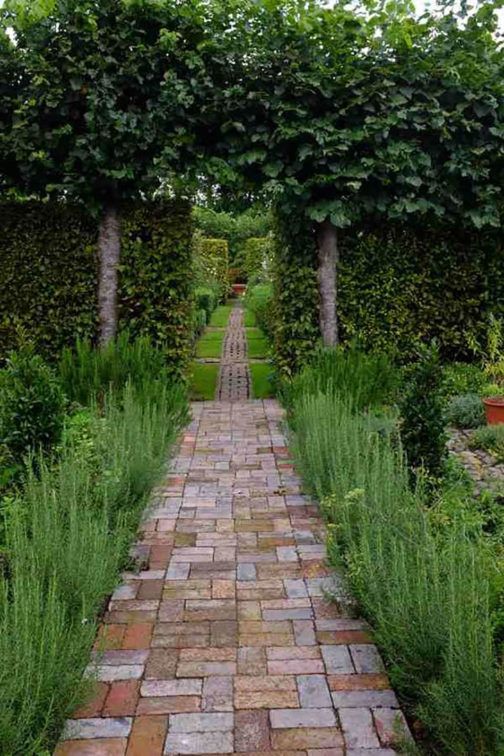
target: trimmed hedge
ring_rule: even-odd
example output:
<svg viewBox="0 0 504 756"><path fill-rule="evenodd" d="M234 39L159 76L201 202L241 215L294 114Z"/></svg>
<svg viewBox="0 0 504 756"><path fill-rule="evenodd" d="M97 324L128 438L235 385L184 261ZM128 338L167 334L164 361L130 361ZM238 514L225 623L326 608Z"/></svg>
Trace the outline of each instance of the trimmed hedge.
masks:
<svg viewBox="0 0 504 756"><path fill-rule="evenodd" d="M209 282L216 281L219 285L221 289L221 297L225 297L228 290L228 258L229 254L227 241L223 239L213 239L201 237L196 242L195 246L196 264L199 269L198 277L203 285Z"/></svg>
<svg viewBox="0 0 504 756"><path fill-rule="evenodd" d="M284 214L278 210L275 215L275 258L273 268L275 310L274 315L274 346L276 366L280 373L287 376L297 372L308 360L313 353L320 337L318 318L318 293L316 273L314 262L316 258L315 239L302 213Z"/></svg>
<svg viewBox="0 0 504 756"><path fill-rule="evenodd" d="M504 314L504 249L496 234L480 234L451 229L406 228L389 224L384 230L370 228L340 233L340 263L338 287L338 314L342 341L357 339L364 349L390 351L403 360L414 356L420 344L437 338L443 358L463 360L470 357L467 335L471 331L480 335L485 330L489 311ZM274 273L275 291L275 349L278 368L286 375L295 373L307 362L320 338L316 268L317 258L314 234L310 232L301 212L284 215L277 209Z"/></svg>
<svg viewBox="0 0 504 756"><path fill-rule="evenodd" d="M0 358L17 345L20 330L24 330L47 359L56 360L65 345L73 345L77 337L97 339L97 280L98 268L96 252L97 222L78 207L62 203L5 203L0 207L3 223L0 245L0 291ZM190 355L193 301L192 292L192 236L191 207L185 200L125 205L121 211L122 245L119 275L119 307L120 329L128 328L133 336L147 335L165 350L168 366L176 375L182 372Z"/></svg>
<svg viewBox="0 0 504 756"><path fill-rule="evenodd" d="M64 346L73 343L77 337L93 337L97 329L97 270L96 247L97 233L96 222L80 208L54 203L29 202L1 204L0 209L2 220L2 232L0 236L0 358L17 345L16 324L24 327L40 353L55 358Z"/></svg>
<svg viewBox="0 0 504 756"><path fill-rule="evenodd" d="M495 310L499 301L498 287L504 276L503 249L496 236L454 231L416 228L410 230L389 225L384 231L366 230L356 234L343 233L340 244L339 312L342 340L357 338L364 348L392 350L405 357L413 354L420 343L436 338L445 359L463 359L469 356L467 332L479 333L484 329L488 311Z"/></svg>
<svg viewBox="0 0 504 756"><path fill-rule="evenodd" d="M122 241L119 294L119 316L120 328L128 328L133 336L147 335L155 345L163 348L166 356L168 369L175 374L181 374L187 365L191 352L191 335L193 315L193 283L191 206L188 202L175 200L127 206L122 215Z"/></svg>
<svg viewBox="0 0 504 756"><path fill-rule="evenodd" d="M256 237L247 239L244 244L245 262L245 270L249 281L253 276L265 274L271 266L271 259L273 251L273 243L271 237Z"/></svg>

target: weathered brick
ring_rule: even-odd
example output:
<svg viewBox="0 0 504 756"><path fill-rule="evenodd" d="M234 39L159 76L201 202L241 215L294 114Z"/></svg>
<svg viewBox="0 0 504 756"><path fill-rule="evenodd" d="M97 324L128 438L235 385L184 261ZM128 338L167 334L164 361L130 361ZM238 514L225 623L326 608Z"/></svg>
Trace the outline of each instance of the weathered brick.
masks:
<svg viewBox="0 0 504 756"><path fill-rule="evenodd" d="M398 707L397 698L392 690L351 690L349 691L337 691L332 693L333 703L336 708L344 707L348 708L371 707Z"/></svg>
<svg viewBox="0 0 504 756"><path fill-rule="evenodd" d="M151 715L158 714L175 714L200 711L201 707L201 700L199 696L184 696L170 696L142 698L138 704L137 713L143 715L147 714Z"/></svg>
<svg viewBox="0 0 504 756"><path fill-rule="evenodd" d="M174 678L177 666L178 658L178 651L174 649L156 648L151 650L146 664L145 675L145 679L165 679Z"/></svg>
<svg viewBox="0 0 504 756"><path fill-rule="evenodd" d="M140 682L135 680L113 682L103 708L103 715L107 717L116 717L129 716L134 715L139 695Z"/></svg>
<svg viewBox="0 0 504 756"><path fill-rule="evenodd" d="M323 708L332 706L331 696L325 675L300 675L296 677L298 687L301 707L306 708Z"/></svg>
<svg viewBox="0 0 504 756"><path fill-rule="evenodd" d="M399 742L406 740L412 740L408 726L402 712L396 708L374 708L374 704L372 710L375 728L382 746L388 746L392 747L399 744Z"/></svg>
<svg viewBox="0 0 504 756"><path fill-rule="evenodd" d="M204 732L182 733L170 731L166 739L164 754L212 754L233 753L233 732Z"/></svg>
<svg viewBox="0 0 504 756"><path fill-rule="evenodd" d="M91 684L91 688L88 694L87 699L74 713L72 718L89 718L98 717L101 713L104 703L109 691L109 685L104 682L93 682Z"/></svg>
<svg viewBox="0 0 504 756"><path fill-rule="evenodd" d="M294 690L287 690L283 691L273 690L263 690L259 691L235 692L234 703L236 709L276 709L297 708L299 705L298 693Z"/></svg>
<svg viewBox="0 0 504 756"><path fill-rule="evenodd" d="M275 729L295 729L303 727L310 728L324 728L336 726L336 719L335 714L332 708L300 708L298 709L281 709L270 712L271 727Z"/></svg>
<svg viewBox="0 0 504 756"><path fill-rule="evenodd" d="M321 651L324 661L327 673L330 674L347 673L351 673L355 671L348 647L344 646L328 645L326 646L321 646Z"/></svg>
<svg viewBox="0 0 504 756"><path fill-rule="evenodd" d="M390 683L386 674L343 674L329 675L328 680L329 686L332 691L349 690L384 690L390 688Z"/></svg>
<svg viewBox="0 0 504 756"><path fill-rule="evenodd" d="M372 645L354 644L349 647L356 670L359 673L380 673L384 671L383 663L379 654L375 646Z"/></svg>
<svg viewBox="0 0 504 756"><path fill-rule="evenodd" d="M125 738L106 738L108 739L86 740L80 740L64 741L58 744L54 752L54 756L125 756L128 740ZM139 756L139 754L135 754L132 756Z"/></svg>
<svg viewBox="0 0 504 756"><path fill-rule="evenodd" d="M267 671L266 652L264 648L256 647L242 647L238 649L238 673L241 675L266 675Z"/></svg>
<svg viewBox="0 0 504 756"><path fill-rule="evenodd" d="M343 747L344 743L340 730L336 727L318 728L303 727L295 729L275 729L271 734L271 738L272 746L275 751L283 750L328 748Z"/></svg>
<svg viewBox="0 0 504 756"><path fill-rule="evenodd" d="M73 740L103 738L123 738L128 736L130 732L132 722L131 717L124 717L114 718L110 717L108 718L95 718L68 720L65 725L62 738L64 740Z"/></svg>
<svg viewBox="0 0 504 756"><path fill-rule="evenodd" d="M375 730L371 713L369 709L365 708L345 708L338 711L345 742L347 749L356 748L360 748L367 749L381 747Z"/></svg>
<svg viewBox="0 0 504 756"><path fill-rule="evenodd" d="M170 717L170 733L177 733L211 732L228 731L233 729L234 721L234 716L230 713L222 713L205 713L177 714Z"/></svg>
<svg viewBox="0 0 504 756"><path fill-rule="evenodd" d="M244 710L236 712L235 719L235 741L234 746L236 752L259 751L268 751L270 746L268 715L266 711L257 710L251 711Z"/></svg>
<svg viewBox="0 0 504 756"><path fill-rule="evenodd" d="M143 649L149 648L153 629L153 623L139 623L127 626L121 645L121 648L126 650Z"/></svg>
<svg viewBox="0 0 504 756"><path fill-rule="evenodd" d="M137 716L134 720L131 734L126 754L126 756L158 756L162 756L164 742L168 726L168 717L164 716Z"/></svg>
<svg viewBox="0 0 504 756"><path fill-rule="evenodd" d="M209 662L199 661L197 662L180 662L177 668L177 677L194 677L221 676L236 675L236 662Z"/></svg>
<svg viewBox="0 0 504 756"><path fill-rule="evenodd" d="M154 680L144 681L141 686L141 696L146 697L155 696L159 697L164 696L172 696L201 695L203 687L203 681L200 679L173 679L169 680Z"/></svg>
<svg viewBox="0 0 504 756"><path fill-rule="evenodd" d="M203 687L202 706L202 710L207 712L218 711L233 711L233 677L214 676L205 678Z"/></svg>

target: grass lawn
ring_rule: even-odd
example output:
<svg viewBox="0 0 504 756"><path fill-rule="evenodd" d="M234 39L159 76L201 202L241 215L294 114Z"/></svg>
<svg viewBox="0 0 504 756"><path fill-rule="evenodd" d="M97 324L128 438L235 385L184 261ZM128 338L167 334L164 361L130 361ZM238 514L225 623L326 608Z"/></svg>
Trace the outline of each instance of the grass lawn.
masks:
<svg viewBox="0 0 504 756"><path fill-rule="evenodd" d="M190 389L191 399L200 400L213 400L215 397L219 371L219 364L191 362L189 377L190 381Z"/></svg>
<svg viewBox="0 0 504 756"><path fill-rule="evenodd" d="M215 327L226 327L228 323L230 313L233 307L229 305L222 305L217 307L215 311L212 314L209 325Z"/></svg>
<svg viewBox="0 0 504 756"><path fill-rule="evenodd" d="M206 331L196 345L196 356L202 358L219 358L221 355L223 339L224 339L224 332L218 331Z"/></svg>
<svg viewBox="0 0 504 756"><path fill-rule="evenodd" d="M256 320L254 312L251 310L245 309L244 312L244 325L246 328L255 326L256 324Z"/></svg>
<svg viewBox="0 0 504 756"><path fill-rule="evenodd" d="M246 333L248 349L248 354L249 358L263 358L268 356L269 351L269 347L267 339L259 328L247 328Z"/></svg>
<svg viewBox="0 0 504 756"><path fill-rule="evenodd" d="M251 375L252 385L252 397L258 399L268 398L274 395L273 388L270 379L272 372L272 366L268 363L256 363L249 366Z"/></svg>

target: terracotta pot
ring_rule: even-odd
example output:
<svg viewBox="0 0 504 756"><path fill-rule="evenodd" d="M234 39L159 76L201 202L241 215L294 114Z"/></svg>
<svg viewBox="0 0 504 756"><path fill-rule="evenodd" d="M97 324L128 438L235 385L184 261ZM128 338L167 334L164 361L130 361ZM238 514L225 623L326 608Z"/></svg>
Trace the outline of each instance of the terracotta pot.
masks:
<svg viewBox="0 0 504 756"><path fill-rule="evenodd" d="M237 296L241 295L245 292L246 288L246 284L237 283L235 283L231 286L233 291Z"/></svg>
<svg viewBox="0 0 504 756"><path fill-rule="evenodd" d="M497 396L499 397L492 397L484 398L483 401L485 408L486 417L488 425L494 425L504 423L504 397Z"/></svg>

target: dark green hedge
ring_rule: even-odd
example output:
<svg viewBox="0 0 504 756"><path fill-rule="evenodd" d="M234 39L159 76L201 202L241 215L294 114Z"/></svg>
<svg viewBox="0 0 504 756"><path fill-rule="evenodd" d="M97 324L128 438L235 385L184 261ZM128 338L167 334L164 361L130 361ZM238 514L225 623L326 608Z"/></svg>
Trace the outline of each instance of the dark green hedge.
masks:
<svg viewBox="0 0 504 756"><path fill-rule="evenodd" d="M80 208L63 204L30 202L19 204L11 203L0 206L2 233L0 240L0 357L18 342L19 325L35 343L39 351L49 359L55 359L64 345L72 345L78 336L95 339L97 334L97 259L96 254L97 222ZM133 335L147 334L166 349L167 364L177 373L184 367L190 352L192 316L192 237L191 208L187 202L171 201L124 206L121 211L122 237L119 296L120 329L129 328Z"/></svg>
<svg viewBox="0 0 504 756"><path fill-rule="evenodd" d="M302 214L284 214L277 210L275 217L275 235L273 273L274 285L274 348L276 365L281 374L290 375L298 371L309 358L317 344L320 334L318 320L318 296L316 272L314 266L316 257L315 238Z"/></svg>
<svg viewBox="0 0 504 756"><path fill-rule="evenodd" d="M488 311L495 311L498 299L497 283L488 276L493 265L496 278L501 281L504 275L502 251L496 236L442 229L417 228L406 229L389 225L384 231L364 230L357 234L346 232L340 242L339 314L342 339L358 338L366 349L395 350L399 356L408 357L414 353L419 343L436 337L445 359L463 359L469 356L467 333L479 333L484 329Z"/></svg>
<svg viewBox="0 0 504 756"><path fill-rule="evenodd" d="M179 373L186 365L191 353L193 294L192 237L191 206L182 200L129 206L122 211L122 241L119 294L119 316L120 328L128 328L133 335L149 335L154 343L164 347L167 358L167 364Z"/></svg>
<svg viewBox="0 0 504 756"><path fill-rule="evenodd" d="M0 357L17 344L16 324L22 326L45 356L56 356L63 346L74 342L77 336L94 336L97 326L97 296L96 223L79 208L50 203L29 202L18 204L12 203L0 205L1 228L0 243Z"/></svg>
<svg viewBox="0 0 504 756"><path fill-rule="evenodd" d="M464 359L470 357L466 333L484 331L489 311L504 314L504 249L496 234L472 233L456 229L403 228L389 224L384 230L371 228L341 232L339 241L340 253L338 308L342 340L358 339L365 349L393 351L402 361L414 355L419 344L437 338L444 359ZM278 366L284 374L295 372L307 361L319 338L315 238L306 231L302 213L286 215L277 210L274 274L276 302L275 350Z"/></svg>

